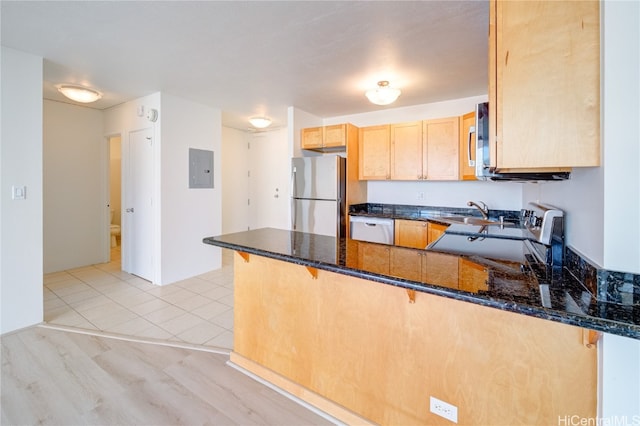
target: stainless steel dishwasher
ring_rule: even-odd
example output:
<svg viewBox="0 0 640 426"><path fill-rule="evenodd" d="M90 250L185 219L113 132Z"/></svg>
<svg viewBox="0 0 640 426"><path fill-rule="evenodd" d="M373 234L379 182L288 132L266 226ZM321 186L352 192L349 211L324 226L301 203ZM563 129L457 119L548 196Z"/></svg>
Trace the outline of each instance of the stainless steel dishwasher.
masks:
<svg viewBox="0 0 640 426"><path fill-rule="evenodd" d="M360 216L350 216L350 239L392 245L394 244L394 219Z"/></svg>

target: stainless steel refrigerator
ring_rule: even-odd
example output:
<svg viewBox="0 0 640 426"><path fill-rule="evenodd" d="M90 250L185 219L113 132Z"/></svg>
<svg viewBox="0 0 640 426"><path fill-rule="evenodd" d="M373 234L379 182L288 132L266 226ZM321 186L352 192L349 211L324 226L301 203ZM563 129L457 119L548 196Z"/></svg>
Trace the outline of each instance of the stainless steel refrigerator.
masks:
<svg viewBox="0 0 640 426"><path fill-rule="evenodd" d="M346 162L344 158L336 155L330 156L292 158L291 178L292 182L292 230L331 236L340 238L345 236L345 202Z"/></svg>

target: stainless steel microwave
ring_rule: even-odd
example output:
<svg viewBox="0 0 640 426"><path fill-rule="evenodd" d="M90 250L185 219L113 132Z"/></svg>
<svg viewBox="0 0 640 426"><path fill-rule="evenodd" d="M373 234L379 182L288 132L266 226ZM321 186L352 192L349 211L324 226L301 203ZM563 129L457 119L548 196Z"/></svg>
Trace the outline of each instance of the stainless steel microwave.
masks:
<svg viewBox="0 0 640 426"><path fill-rule="evenodd" d="M529 181L552 180L567 180L570 176L570 172L542 172L508 173L496 172L495 168L491 167L490 162L489 123L489 104L486 102L477 104L476 109L475 136L476 148L475 171L476 179L481 180L508 181ZM472 165L472 159L469 164Z"/></svg>

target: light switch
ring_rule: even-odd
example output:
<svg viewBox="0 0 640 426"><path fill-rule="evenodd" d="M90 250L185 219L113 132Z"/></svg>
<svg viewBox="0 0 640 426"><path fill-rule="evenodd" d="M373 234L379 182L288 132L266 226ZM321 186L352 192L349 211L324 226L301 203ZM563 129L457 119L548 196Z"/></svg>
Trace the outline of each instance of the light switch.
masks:
<svg viewBox="0 0 640 426"><path fill-rule="evenodd" d="M26 199L26 186L12 186L12 199L15 200L22 200Z"/></svg>

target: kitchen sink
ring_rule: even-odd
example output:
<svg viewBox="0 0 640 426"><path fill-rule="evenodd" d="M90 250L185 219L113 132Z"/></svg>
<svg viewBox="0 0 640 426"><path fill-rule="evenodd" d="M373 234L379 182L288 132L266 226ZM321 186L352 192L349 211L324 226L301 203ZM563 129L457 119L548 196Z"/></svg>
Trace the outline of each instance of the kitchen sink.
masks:
<svg viewBox="0 0 640 426"><path fill-rule="evenodd" d="M514 224L507 222L503 222L472 216L447 216L443 217L439 217L438 220L448 223L453 224L462 224L482 226L498 225L507 226L511 226Z"/></svg>

